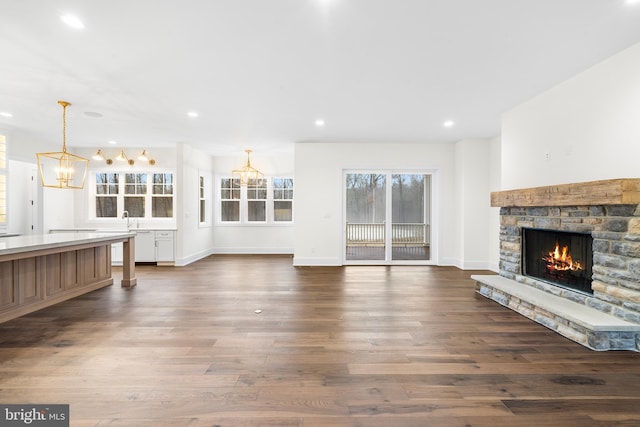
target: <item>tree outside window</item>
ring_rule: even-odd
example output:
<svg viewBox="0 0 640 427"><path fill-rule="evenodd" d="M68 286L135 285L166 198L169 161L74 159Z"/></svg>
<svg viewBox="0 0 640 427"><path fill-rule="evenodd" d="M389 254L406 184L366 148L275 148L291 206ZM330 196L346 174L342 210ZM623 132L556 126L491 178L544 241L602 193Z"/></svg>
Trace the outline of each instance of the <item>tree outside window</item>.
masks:
<svg viewBox="0 0 640 427"><path fill-rule="evenodd" d="M154 173L153 176L152 213L152 217L159 218L173 217L173 175L170 173Z"/></svg>
<svg viewBox="0 0 640 427"><path fill-rule="evenodd" d="M291 222L293 219L293 179L289 178L273 178L273 200L274 222Z"/></svg>
<svg viewBox="0 0 640 427"><path fill-rule="evenodd" d="M174 186L173 173L132 173L110 172L97 172L95 176L95 195L92 200L95 205L95 218L116 218L121 216L123 211L127 211L130 218L173 218Z"/></svg>
<svg viewBox="0 0 640 427"><path fill-rule="evenodd" d="M247 185L247 203L248 213L247 220L250 222L266 222L267 189L267 179L250 179Z"/></svg>
<svg viewBox="0 0 640 427"><path fill-rule="evenodd" d="M119 189L119 173L98 173L96 176L96 195L95 199L96 213L96 217L101 218L116 218L118 215L117 205Z"/></svg>
<svg viewBox="0 0 640 427"><path fill-rule="evenodd" d="M129 214L129 218L145 218L145 202L147 190L147 173L125 173L125 187L124 208Z"/></svg>
<svg viewBox="0 0 640 427"><path fill-rule="evenodd" d="M240 186L240 179L225 177L219 179L220 187L220 215L219 220L223 223L238 223L243 224L264 223L269 224L289 222L293 222L293 179L285 177L252 179L244 186Z"/></svg>
<svg viewBox="0 0 640 427"><path fill-rule="evenodd" d="M220 205L221 211L221 222L240 222L240 205L241 191L240 180L237 178L223 178L221 181L221 195L220 193L221 201Z"/></svg>

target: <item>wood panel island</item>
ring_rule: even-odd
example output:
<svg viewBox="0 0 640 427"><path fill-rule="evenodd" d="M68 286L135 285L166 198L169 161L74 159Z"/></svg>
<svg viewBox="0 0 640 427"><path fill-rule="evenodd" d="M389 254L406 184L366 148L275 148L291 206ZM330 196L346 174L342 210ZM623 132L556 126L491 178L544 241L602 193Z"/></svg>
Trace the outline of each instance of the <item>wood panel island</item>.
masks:
<svg viewBox="0 0 640 427"><path fill-rule="evenodd" d="M96 233L54 234L4 237L0 239L0 323L109 285L113 284L111 265L111 244L123 242L123 274L121 287L131 287L136 285L134 256L135 252L135 233L131 232L121 233Z"/></svg>

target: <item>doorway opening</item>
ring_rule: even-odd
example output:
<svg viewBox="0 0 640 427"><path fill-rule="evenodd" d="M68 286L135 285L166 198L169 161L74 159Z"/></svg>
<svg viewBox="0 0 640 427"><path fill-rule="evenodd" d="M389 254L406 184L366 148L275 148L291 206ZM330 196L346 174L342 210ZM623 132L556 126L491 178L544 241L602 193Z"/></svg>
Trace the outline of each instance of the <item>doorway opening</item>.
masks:
<svg viewBox="0 0 640 427"><path fill-rule="evenodd" d="M431 260L432 251L431 242L431 175L426 173L392 172L345 172L344 259L346 264L388 264L397 263L408 264L417 263L422 264Z"/></svg>

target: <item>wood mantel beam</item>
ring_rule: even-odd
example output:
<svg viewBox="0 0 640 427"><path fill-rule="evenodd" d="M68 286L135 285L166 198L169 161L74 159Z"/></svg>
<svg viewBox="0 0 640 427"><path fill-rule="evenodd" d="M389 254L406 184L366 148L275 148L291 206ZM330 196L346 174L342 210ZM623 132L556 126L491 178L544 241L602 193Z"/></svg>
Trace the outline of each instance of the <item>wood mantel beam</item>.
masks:
<svg viewBox="0 0 640 427"><path fill-rule="evenodd" d="M491 193L491 207L559 206L617 205L622 204L640 204L640 179L634 178L625 178L623 179L616 179L567 184L494 192Z"/></svg>

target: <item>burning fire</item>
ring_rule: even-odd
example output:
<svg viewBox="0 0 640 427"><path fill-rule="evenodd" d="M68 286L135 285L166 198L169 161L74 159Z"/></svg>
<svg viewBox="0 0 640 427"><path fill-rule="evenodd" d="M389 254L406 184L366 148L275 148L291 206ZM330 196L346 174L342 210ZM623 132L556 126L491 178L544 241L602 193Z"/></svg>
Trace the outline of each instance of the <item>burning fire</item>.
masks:
<svg viewBox="0 0 640 427"><path fill-rule="evenodd" d="M583 270L583 267L579 261L573 261L571 254L569 252L568 246L563 246L561 249L557 241L554 250L550 252L542 257L546 264L547 269L559 271L572 271Z"/></svg>

